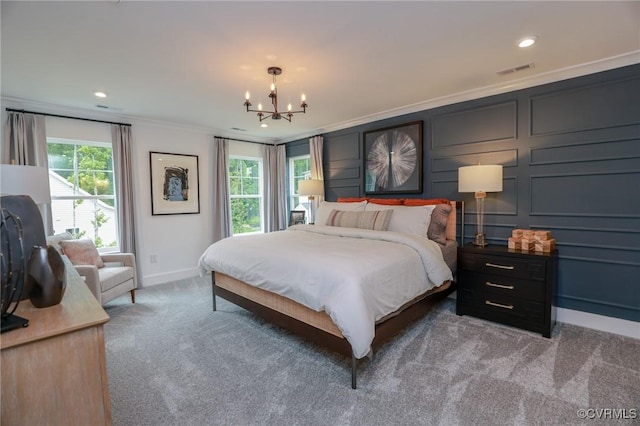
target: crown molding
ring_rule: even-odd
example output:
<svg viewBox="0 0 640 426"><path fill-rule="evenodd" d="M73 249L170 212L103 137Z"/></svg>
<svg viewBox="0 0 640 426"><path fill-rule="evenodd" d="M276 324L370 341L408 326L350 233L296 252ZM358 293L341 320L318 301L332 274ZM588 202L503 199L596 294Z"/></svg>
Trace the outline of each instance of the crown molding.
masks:
<svg viewBox="0 0 640 426"><path fill-rule="evenodd" d="M130 115L111 113L107 113L78 108L21 99L0 97L3 108L8 102L12 108L36 109L43 113L59 114L63 113L85 118L109 121L130 121L134 124L143 124L218 136L231 139L250 140L254 142L276 145L295 141L321 134L336 131L398 116L417 112L457 103L505 93L619 68L640 63L640 49L612 57L534 75L502 83L465 91L404 106L333 124L291 137L280 139L271 139L249 138L245 135L224 130L193 125L177 122L170 122Z"/></svg>
<svg viewBox="0 0 640 426"><path fill-rule="evenodd" d="M483 87L428 100L413 104L380 112L355 119L333 124L317 130L279 141L279 143L287 143L320 134L331 132L361 125L376 121L435 108L438 107L500 94L587 75L640 63L640 50L630 52L604 59L551 71L498 84Z"/></svg>

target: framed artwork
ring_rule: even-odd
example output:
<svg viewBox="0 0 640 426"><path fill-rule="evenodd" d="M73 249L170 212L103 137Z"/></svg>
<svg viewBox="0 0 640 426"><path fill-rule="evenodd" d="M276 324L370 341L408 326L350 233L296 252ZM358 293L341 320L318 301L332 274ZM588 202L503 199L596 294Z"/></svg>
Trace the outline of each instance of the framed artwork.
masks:
<svg viewBox="0 0 640 426"><path fill-rule="evenodd" d="M157 152L150 152L151 201L152 207L152 215L189 214L200 214L198 156Z"/></svg>
<svg viewBox="0 0 640 426"><path fill-rule="evenodd" d="M290 226L300 224L305 224L305 217L306 213L305 210L293 210L290 212L289 225Z"/></svg>
<svg viewBox="0 0 640 426"><path fill-rule="evenodd" d="M364 180L365 194L422 193L422 120L401 125L384 128L363 133L364 143Z"/></svg>

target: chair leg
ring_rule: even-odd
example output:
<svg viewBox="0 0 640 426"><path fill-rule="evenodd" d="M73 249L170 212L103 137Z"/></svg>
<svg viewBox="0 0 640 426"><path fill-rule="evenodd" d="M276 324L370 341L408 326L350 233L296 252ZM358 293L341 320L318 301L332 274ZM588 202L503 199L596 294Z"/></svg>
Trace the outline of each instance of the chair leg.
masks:
<svg viewBox="0 0 640 426"><path fill-rule="evenodd" d="M132 303L136 304L135 303L135 289L133 289L129 292L131 293L131 297Z"/></svg>

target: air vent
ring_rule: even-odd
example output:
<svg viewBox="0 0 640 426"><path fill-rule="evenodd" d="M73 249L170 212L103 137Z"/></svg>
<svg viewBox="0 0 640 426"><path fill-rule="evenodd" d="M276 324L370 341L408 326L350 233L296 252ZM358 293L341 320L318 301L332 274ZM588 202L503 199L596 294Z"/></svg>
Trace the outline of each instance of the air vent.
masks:
<svg viewBox="0 0 640 426"><path fill-rule="evenodd" d="M517 67L507 69L496 72L496 74L502 76L529 69L535 68L535 67L534 63L529 63L529 64L517 66Z"/></svg>
<svg viewBox="0 0 640 426"><path fill-rule="evenodd" d="M118 107L108 106L106 105L96 104L96 107L104 110L115 111L122 111L123 109Z"/></svg>

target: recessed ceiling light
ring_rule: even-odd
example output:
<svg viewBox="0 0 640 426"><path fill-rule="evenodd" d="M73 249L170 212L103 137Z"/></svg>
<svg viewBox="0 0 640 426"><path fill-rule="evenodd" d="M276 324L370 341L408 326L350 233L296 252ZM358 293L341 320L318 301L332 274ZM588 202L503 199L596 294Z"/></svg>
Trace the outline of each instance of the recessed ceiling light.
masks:
<svg viewBox="0 0 640 426"><path fill-rule="evenodd" d="M96 97L102 98L106 98L107 97L106 93L105 93L101 91L98 91L94 92L94 94Z"/></svg>
<svg viewBox="0 0 640 426"><path fill-rule="evenodd" d="M518 46L522 48L531 46L532 45L537 41L538 37L536 36L530 36L521 40L518 44Z"/></svg>
<svg viewBox="0 0 640 426"><path fill-rule="evenodd" d="M263 128L265 128L269 126L265 123L262 123L260 126Z"/></svg>

